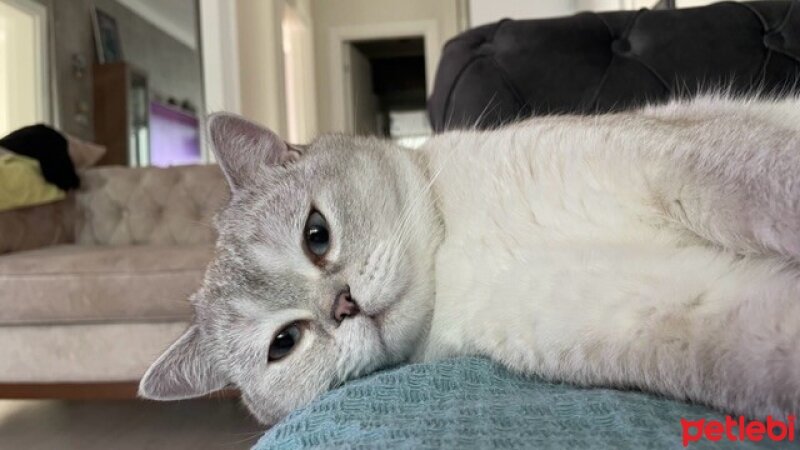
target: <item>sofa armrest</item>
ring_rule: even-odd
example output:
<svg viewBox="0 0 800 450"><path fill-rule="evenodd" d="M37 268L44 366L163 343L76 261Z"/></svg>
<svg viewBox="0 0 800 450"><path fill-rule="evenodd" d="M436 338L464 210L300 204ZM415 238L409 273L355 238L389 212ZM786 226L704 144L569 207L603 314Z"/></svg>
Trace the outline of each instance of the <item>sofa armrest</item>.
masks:
<svg viewBox="0 0 800 450"><path fill-rule="evenodd" d="M81 172L82 186L76 197L76 229L77 243L86 245L187 244L211 243L215 238L212 223L214 214L228 199L229 191L223 175L217 165L203 165L162 168L97 167Z"/></svg>
<svg viewBox="0 0 800 450"><path fill-rule="evenodd" d="M51 203L0 212L0 254L74 242L74 224L75 220L74 209L74 198L69 195L66 199Z"/></svg>

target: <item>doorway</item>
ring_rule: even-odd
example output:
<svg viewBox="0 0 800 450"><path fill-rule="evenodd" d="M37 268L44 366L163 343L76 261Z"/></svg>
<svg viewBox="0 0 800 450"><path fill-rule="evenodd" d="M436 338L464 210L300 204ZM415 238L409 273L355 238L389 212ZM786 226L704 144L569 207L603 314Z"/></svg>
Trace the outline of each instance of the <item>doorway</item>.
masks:
<svg viewBox="0 0 800 450"><path fill-rule="evenodd" d="M420 145L431 133L426 111L426 77L424 37L414 37L353 41L347 47L346 64L349 68L350 95L352 120L352 131L359 135L374 135L392 139L402 145L415 147Z"/></svg>
<svg viewBox="0 0 800 450"><path fill-rule="evenodd" d="M434 76L441 52L437 21L423 20L406 22L391 22L333 28L330 33L330 70L329 83L331 95L331 130L357 134L377 135L390 138L404 145L416 146L425 141L430 133L425 104L432 88Z"/></svg>

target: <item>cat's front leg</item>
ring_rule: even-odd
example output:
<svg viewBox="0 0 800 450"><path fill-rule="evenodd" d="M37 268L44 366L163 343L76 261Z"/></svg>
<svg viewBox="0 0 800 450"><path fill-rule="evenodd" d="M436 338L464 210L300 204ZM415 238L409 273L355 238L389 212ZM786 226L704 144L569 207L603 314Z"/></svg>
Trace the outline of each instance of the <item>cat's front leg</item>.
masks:
<svg viewBox="0 0 800 450"><path fill-rule="evenodd" d="M521 257L505 254L485 255L480 248L466 249L454 243L444 243L438 258L436 305L430 330L419 360L432 360L461 355L484 355L517 372L588 386L634 388L709 405L722 411L760 418L800 413L800 294L797 271L773 258L741 257L702 247L668 248L622 245L616 247L599 244L595 247L570 245L537 247Z"/></svg>
<svg viewBox="0 0 800 450"><path fill-rule="evenodd" d="M625 266L618 281L603 286L591 277L573 280L573 286L554 293L552 301L520 302L513 310L491 316L504 319L486 323L465 348L473 348L516 371L587 386L632 387L711 406L723 412L760 418L770 415L783 418L800 413L800 349L797 345L800 329L800 286L796 281L797 272L768 273L771 262L756 258L745 258L737 263L732 256L690 258L687 252L688 265L681 276L667 276L668 270L654 270L645 276L637 271L649 265L644 260ZM718 277L715 282L704 286L700 279ZM513 279L520 280L526 276L518 272ZM737 267L730 274L723 266ZM667 269L654 264L650 269ZM698 274L693 281L689 271ZM680 289L668 287L684 284Z"/></svg>

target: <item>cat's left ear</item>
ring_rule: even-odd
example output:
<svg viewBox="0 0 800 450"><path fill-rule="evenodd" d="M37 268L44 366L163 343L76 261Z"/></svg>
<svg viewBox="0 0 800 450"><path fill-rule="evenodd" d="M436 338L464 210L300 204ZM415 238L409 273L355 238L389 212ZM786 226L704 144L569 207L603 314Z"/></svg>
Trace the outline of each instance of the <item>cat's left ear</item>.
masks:
<svg viewBox="0 0 800 450"><path fill-rule="evenodd" d="M298 159L301 155L302 147L294 146L288 144L272 131L237 115L226 113L217 113L209 116L207 120L208 134L216 157L231 187L235 191L254 182L260 174L269 167L288 164Z"/></svg>
<svg viewBox="0 0 800 450"><path fill-rule="evenodd" d="M226 387L227 383L214 367L208 356L209 353L204 343L202 333L196 325L192 325L177 341L158 358L146 372L139 384L139 395L144 398L155 400L178 400L202 396Z"/></svg>

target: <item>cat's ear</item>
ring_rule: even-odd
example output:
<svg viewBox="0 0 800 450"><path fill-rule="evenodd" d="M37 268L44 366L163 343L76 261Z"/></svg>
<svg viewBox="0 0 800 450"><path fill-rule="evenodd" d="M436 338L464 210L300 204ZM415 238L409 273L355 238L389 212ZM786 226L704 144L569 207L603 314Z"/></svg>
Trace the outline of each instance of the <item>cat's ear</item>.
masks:
<svg viewBox="0 0 800 450"><path fill-rule="evenodd" d="M209 116L207 121L208 127L208 134L216 157L231 187L234 191L253 182L264 170L271 166L284 165L294 161L300 157L302 149L288 144L272 131L236 115L227 113L217 113Z"/></svg>
<svg viewBox="0 0 800 450"><path fill-rule="evenodd" d="M202 334L196 325L192 325L177 341L158 358L146 372L139 384L139 396L155 400L178 400L201 396L223 388L228 384L218 373L211 364L203 340Z"/></svg>

